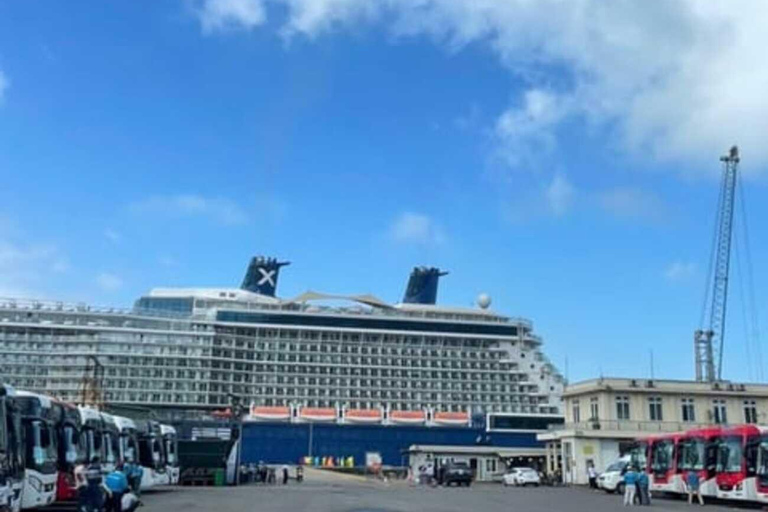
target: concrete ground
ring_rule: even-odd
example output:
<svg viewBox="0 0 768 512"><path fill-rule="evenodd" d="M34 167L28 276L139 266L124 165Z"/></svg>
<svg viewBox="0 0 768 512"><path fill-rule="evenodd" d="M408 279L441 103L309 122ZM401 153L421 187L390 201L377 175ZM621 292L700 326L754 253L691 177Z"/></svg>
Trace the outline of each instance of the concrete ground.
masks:
<svg viewBox="0 0 768 512"><path fill-rule="evenodd" d="M317 470L307 470L304 483L272 486L251 485L234 488L179 487L165 489L145 494L140 512L244 512L248 511L269 512L503 512L607 512L623 509L620 497L581 488L508 488L495 484L478 484L468 488L436 488L411 486L404 482L381 483L354 476L339 475ZM689 506L682 500L656 499L651 508L659 512L688 510ZM733 510L732 506L718 505L707 505L706 510L714 512Z"/></svg>

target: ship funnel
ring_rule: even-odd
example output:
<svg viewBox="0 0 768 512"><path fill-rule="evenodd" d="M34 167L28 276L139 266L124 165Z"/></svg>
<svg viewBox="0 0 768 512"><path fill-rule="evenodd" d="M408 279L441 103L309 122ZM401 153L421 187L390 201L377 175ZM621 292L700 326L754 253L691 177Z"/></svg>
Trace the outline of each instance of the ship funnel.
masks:
<svg viewBox="0 0 768 512"><path fill-rule="evenodd" d="M439 278L449 273L443 272L439 269L434 267L415 267L411 273L403 300L404 303L419 304L429 304L434 305L436 302Z"/></svg>
<svg viewBox="0 0 768 512"><path fill-rule="evenodd" d="M241 289L260 294L273 297L275 296L279 272L280 268L290 264L290 262L279 262L274 258L266 258L262 256L252 258L250 262L245 276L241 285Z"/></svg>

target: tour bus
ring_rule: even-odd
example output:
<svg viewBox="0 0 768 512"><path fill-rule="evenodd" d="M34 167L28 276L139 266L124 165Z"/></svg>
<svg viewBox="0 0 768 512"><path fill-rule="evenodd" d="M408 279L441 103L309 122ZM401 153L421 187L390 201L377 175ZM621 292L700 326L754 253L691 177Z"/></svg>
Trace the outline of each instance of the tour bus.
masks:
<svg viewBox="0 0 768 512"><path fill-rule="evenodd" d="M757 500L757 492L756 483L758 455L761 435L761 429L754 425L742 425L723 429L717 452L717 473L716 477L718 498L743 501Z"/></svg>
<svg viewBox="0 0 768 512"><path fill-rule="evenodd" d="M768 428L764 427L757 427L759 431L759 437L756 441L756 457L757 459L754 482L754 500L761 503L768 503Z"/></svg>
<svg viewBox="0 0 768 512"><path fill-rule="evenodd" d="M32 509L47 506L55 500L56 494L58 452L57 452L53 402L51 398L38 394L17 390L15 399L21 416L25 467L21 503L21 509Z"/></svg>
<svg viewBox="0 0 768 512"><path fill-rule="evenodd" d="M58 473L56 489L56 502L63 502L74 501L77 497L76 485L74 475L74 470L77 465L82 464L87 460L87 447L85 439L82 435L82 420L80 412L76 406L66 403L54 402L54 408L59 410L56 426L58 450Z"/></svg>
<svg viewBox="0 0 768 512"><path fill-rule="evenodd" d="M167 471L167 464L162 434L159 422L151 420L145 420L138 423L139 453L139 462L143 470L141 485L141 489L148 489L159 485L163 485L169 483Z"/></svg>
<svg viewBox="0 0 768 512"><path fill-rule="evenodd" d="M86 452L86 462L91 463L96 456L103 460L103 423L100 412L92 408L79 406L78 409L81 415L82 427L82 432L81 437L83 438Z"/></svg>
<svg viewBox="0 0 768 512"><path fill-rule="evenodd" d="M15 401L15 390L10 386L0 384L0 510L4 505L12 512L20 511L23 484L24 470L23 466L21 421Z"/></svg>
<svg viewBox="0 0 768 512"><path fill-rule="evenodd" d="M132 419L120 416L113 416L117 427L119 436L118 451L118 457L121 462L139 463L139 448L138 433L135 422Z"/></svg>
<svg viewBox="0 0 768 512"><path fill-rule="evenodd" d="M163 439L166 458L168 483L171 485L177 485L179 482L180 470L178 458L178 441L176 429L170 425L161 424L160 426Z"/></svg>
<svg viewBox="0 0 768 512"><path fill-rule="evenodd" d="M701 494L705 497L717 497L717 483L716 479L717 469L717 455L723 429L716 426L712 427L698 428L686 431L679 440L676 461L677 471L675 478L679 479L675 486L682 493L686 492L686 477L688 472L693 471L698 472Z"/></svg>
<svg viewBox="0 0 768 512"><path fill-rule="evenodd" d="M648 460L647 469L649 473L650 489L652 492L683 493L685 489L682 481L678 474L676 462L676 454L678 443L684 435L680 433L671 433L662 435L654 436L647 439L648 445Z"/></svg>
<svg viewBox="0 0 768 512"><path fill-rule="evenodd" d="M102 469L106 474L114 471L120 461L119 456L120 433L114 416L106 413L100 412L102 423Z"/></svg>

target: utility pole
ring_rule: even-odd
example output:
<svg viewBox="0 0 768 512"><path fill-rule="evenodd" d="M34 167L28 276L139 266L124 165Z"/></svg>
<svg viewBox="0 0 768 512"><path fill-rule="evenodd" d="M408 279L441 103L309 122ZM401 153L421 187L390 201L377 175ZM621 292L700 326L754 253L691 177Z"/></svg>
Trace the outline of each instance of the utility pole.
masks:
<svg viewBox="0 0 768 512"><path fill-rule="evenodd" d="M716 213L717 217L709 272L707 276L708 280L702 317L702 327L694 332L694 344L696 380L711 382L722 380L722 365L723 359L729 273L737 170L740 159L737 146L733 146L727 155L720 158L723 163L723 179ZM708 318L708 329L703 327L710 287L712 294Z"/></svg>

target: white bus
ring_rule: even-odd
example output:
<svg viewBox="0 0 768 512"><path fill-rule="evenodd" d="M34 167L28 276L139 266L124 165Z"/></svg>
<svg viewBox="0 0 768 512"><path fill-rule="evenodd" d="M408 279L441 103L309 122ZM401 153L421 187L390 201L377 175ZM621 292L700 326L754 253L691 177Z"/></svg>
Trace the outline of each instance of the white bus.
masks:
<svg viewBox="0 0 768 512"><path fill-rule="evenodd" d="M18 405L21 416L25 462L24 480L21 498L21 510L40 508L50 504L55 500L58 474L57 468L58 458L54 420L53 402L51 398L31 392L17 391L15 401Z"/></svg>
<svg viewBox="0 0 768 512"><path fill-rule="evenodd" d="M5 506L12 512L19 512L21 505L24 472L21 439L21 426L20 415L14 401L15 397L15 390L10 386L0 384L0 508Z"/></svg>

